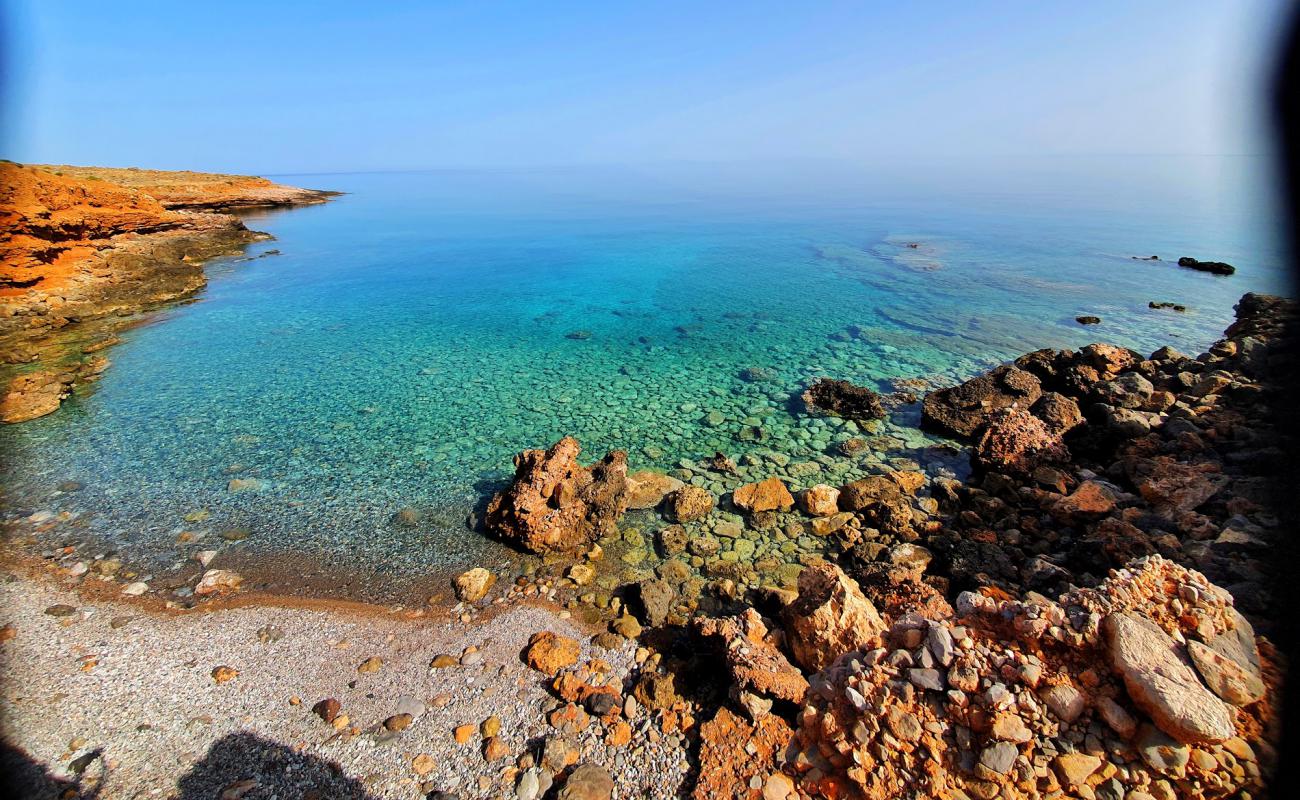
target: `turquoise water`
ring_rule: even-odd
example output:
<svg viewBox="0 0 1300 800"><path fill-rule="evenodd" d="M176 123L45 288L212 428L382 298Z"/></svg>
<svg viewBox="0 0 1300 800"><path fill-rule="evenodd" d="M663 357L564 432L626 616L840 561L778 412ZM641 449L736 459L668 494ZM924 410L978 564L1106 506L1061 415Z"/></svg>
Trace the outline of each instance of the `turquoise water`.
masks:
<svg viewBox="0 0 1300 800"><path fill-rule="evenodd" d="M174 544L178 532L193 531L210 545L305 556L397 574L503 560L507 554L464 525L465 514L509 473L512 453L573 434L591 459L611 448L628 449L633 467L670 468L719 450L752 464L755 475L799 462L796 484L862 474L907 458L936 473L961 466L914 429L916 410L904 408L884 427L870 429L809 417L792 401L807 380L825 374L888 389L892 378L950 383L1029 349L1106 340L1148 352L1166 343L1198 353L1224 329L1241 292L1282 290L1282 263L1254 160L1125 160L969 166L898 164L870 171L807 163L776 168L603 169L276 176L281 182L349 192L327 205L250 216L248 224L278 237L249 251L281 254L213 263L203 297L127 334L102 382L49 417L0 430L8 518L66 510L77 517L76 534L160 570L186 557ZM1224 280L1170 264L1182 255L1233 262L1240 272ZM864 461L846 465L829 456L838 440L863 434L875 437ZM393 512L410 505L426 515L414 528L392 525ZM1149 310L1151 299L1185 303L1188 313ZM234 526L249 538L227 546L214 534ZM231 492L231 478L255 478L260 488ZM1084 329L1073 319L1095 313L1104 323ZM767 370L765 381L743 380L747 368ZM70 479L85 484L79 492L56 489Z"/></svg>

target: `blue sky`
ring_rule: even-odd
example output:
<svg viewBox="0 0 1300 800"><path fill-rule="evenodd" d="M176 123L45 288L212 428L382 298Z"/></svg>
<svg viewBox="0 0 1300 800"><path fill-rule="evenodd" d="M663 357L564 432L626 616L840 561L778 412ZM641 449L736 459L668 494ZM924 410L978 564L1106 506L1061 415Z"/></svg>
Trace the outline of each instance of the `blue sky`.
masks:
<svg viewBox="0 0 1300 800"><path fill-rule="evenodd" d="M14 160L260 172L826 158L866 162L903 158L1262 152L1260 83L1287 0L1145 0L1073 2L590 2L84 2L77 0L13 0L5 4L7 44L4 155Z"/></svg>

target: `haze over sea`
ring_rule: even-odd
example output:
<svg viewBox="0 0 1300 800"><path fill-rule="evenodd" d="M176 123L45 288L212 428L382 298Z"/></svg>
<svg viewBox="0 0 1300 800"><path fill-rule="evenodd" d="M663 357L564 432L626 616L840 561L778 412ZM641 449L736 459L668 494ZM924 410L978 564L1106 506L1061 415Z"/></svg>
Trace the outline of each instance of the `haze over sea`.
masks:
<svg viewBox="0 0 1300 800"><path fill-rule="evenodd" d="M665 468L713 454L779 453L811 461L856 429L807 416L793 399L817 375L844 378L886 391L901 377L947 385L1028 350L1106 341L1149 352L1165 344L1197 354L1231 322L1233 302L1245 291L1283 291L1284 258L1272 235L1262 158L1136 156L986 162L906 162L868 168L816 161L755 165L278 175L277 182L348 192L324 206L249 216L248 225L277 237L240 258L214 263L199 302L174 308L127 334L102 382L47 417L0 430L7 515L68 511L79 515L79 536L161 571L183 558L174 541L185 530L246 554L291 553L316 561L400 576L500 562L510 555L465 524L466 515L510 473L512 453L574 434L590 461L613 447L628 450L633 468ZM879 440L933 471L960 469L917 430L913 407L899 410ZM1223 279L1175 266L1181 255L1234 263L1238 274ZM414 527L390 521L406 506L421 513ZM1186 304L1186 313L1147 308L1150 300ZM231 478L254 478L259 488L231 491ZM216 536L233 529L248 537L227 546ZM1095 327L1074 322L1083 313L1102 317Z"/></svg>

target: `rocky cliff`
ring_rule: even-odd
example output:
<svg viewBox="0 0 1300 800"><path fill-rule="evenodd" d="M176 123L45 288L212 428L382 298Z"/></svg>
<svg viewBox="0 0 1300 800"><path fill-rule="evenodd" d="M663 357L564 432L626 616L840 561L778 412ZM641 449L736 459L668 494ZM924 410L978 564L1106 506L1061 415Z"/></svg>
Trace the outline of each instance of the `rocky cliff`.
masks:
<svg viewBox="0 0 1300 800"><path fill-rule="evenodd" d="M51 413L76 386L94 380L109 363L101 353L134 313L195 294L205 283L202 263L215 256L232 254L266 235L251 231L236 217L211 210L317 203L333 194L281 186L261 178L72 167L40 168L0 162L0 381L5 389L0 401L0 422L19 422Z"/></svg>

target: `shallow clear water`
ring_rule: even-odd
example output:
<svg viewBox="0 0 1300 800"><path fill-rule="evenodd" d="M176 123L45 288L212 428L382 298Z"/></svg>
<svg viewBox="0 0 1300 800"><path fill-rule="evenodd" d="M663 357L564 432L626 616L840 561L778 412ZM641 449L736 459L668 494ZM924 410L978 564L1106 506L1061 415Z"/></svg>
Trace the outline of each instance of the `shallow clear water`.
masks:
<svg viewBox="0 0 1300 800"><path fill-rule="evenodd" d="M572 433L592 459L613 447L628 449L633 467L663 467L713 453L779 452L809 460L857 428L805 417L791 401L808 379L824 374L888 388L890 379L917 377L948 383L1030 349L1106 340L1148 352L1166 343L1196 353L1220 334L1242 292L1282 290L1282 253L1271 236L1255 162L1243 159L1127 160L981 166L897 164L869 171L810 163L773 168L281 175L281 182L349 192L327 205L252 216L248 224L278 237L248 253L279 249L281 255L213 264L202 301L168 311L154 324L132 330L110 355L114 365L98 385L49 417L0 430L8 517L65 509L81 515L81 531L159 567L185 556L173 545L177 532L247 528L241 548L283 550L398 573L501 559L501 550L464 526L464 515L509 472L512 453ZM911 428L916 412L901 412L885 430L886 442L924 463L928 439ZM1172 265L1182 254L1233 262L1240 272L1225 280ZM428 514L414 529L391 525L392 513L408 505ZM1147 309L1150 299L1186 303L1186 314ZM231 492L233 477L256 477L262 489ZM770 370L769 381L742 381L746 367ZM1104 323L1084 329L1073 319L1095 313ZM68 479L86 484L80 492L56 491Z"/></svg>

